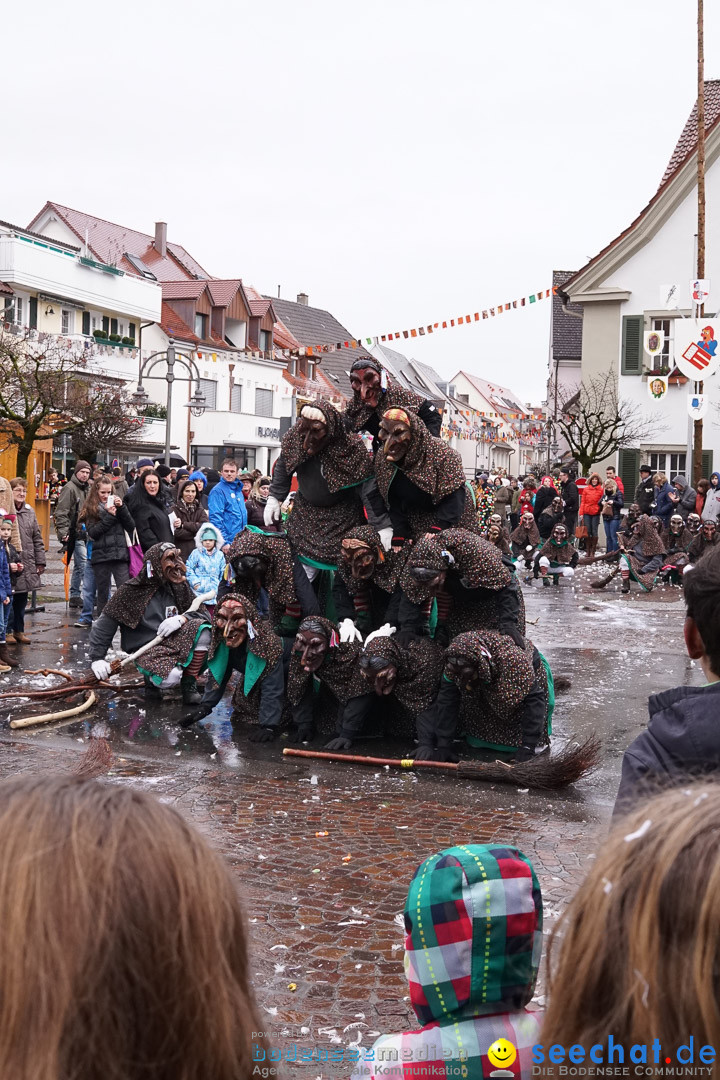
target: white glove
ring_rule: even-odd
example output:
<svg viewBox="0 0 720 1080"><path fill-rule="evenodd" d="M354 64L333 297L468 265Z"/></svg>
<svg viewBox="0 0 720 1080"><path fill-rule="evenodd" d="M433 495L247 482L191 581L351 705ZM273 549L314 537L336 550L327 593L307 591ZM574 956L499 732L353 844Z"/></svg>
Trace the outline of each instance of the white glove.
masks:
<svg viewBox="0 0 720 1080"><path fill-rule="evenodd" d="M379 629L369 634L365 641L365 649L374 638L392 636L396 631L396 627L392 626L388 623L386 623Z"/></svg>
<svg viewBox="0 0 720 1080"><path fill-rule="evenodd" d="M98 681L103 681L108 679L111 674L111 665L106 660L100 659L91 663L91 668Z"/></svg>
<svg viewBox="0 0 720 1080"><path fill-rule="evenodd" d="M390 550L392 544L393 532L392 526L378 530L379 536L383 547L386 552Z"/></svg>
<svg viewBox="0 0 720 1080"><path fill-rule="evenodd" d="M272 496L268 496L264 512L264 523L266 527L270 527L281 520L281 506L277 499Z"/></svg>
<svg viewBox="0 0 720 1080"><path fill-rule="evenodd" d="M159 626L156 633L158 637L166 638L181 628L186 621L185 617L180 614L176 614L165 619Z"/></svg>
<svg viewBox="0 0 720 1080"><path fill-rule="evenodd" d="M339 624L340 642L345 643L357 641L362 642L362 636L351 618L346 618Z"/></svg>
<svg viewBox="0 0 720 1080"><path fill-rule="evenodd" d="M167 677L163 680L162 687L167 688L178 686L181 682L185 670L180 666L175 665L171 670Z"/></svg>

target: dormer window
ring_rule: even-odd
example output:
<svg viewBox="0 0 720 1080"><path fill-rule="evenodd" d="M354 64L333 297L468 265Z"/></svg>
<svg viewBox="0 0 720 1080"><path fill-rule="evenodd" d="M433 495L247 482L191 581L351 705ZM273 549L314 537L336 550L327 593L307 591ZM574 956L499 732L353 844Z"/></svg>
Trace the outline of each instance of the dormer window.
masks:
<svg viewBox="0 0 720 1080"><path fill-rule="evenodd" d="M203 340L207 339L207 330L208 318L207 314L195 314L194 331L197 337Z"/></svg>

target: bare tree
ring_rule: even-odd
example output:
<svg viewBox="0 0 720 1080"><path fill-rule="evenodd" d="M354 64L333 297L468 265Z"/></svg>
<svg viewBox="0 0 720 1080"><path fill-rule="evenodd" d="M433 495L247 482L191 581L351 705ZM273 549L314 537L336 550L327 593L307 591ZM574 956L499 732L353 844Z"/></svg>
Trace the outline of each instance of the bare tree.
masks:
<svg viewBox="0 0 720 1080"><path fill-rule="evenodd" d="M619 398L617 378L612 371L582 381L578 391L564 401L561 394L556 425L585 475L593 463L601 461L615 453L619 449L637 449L642 442L664 430L660 417L648 415L639 404Z"/></svg>
<svg viewBox="0 0 720 1080"><path fill-rule="evenodd" d="M99 451L104 455L107 450L116 453L130 449L135 443L144 421L136 415L124 390L115 385L91 383L84 379L76 379L68 385L66 409L73 419L71 424L65 429L71 431L73 451L78 459L93 461Z"/></svg>
<svg viewBox="0 0 720 1080"><path fill-rule="evenodd" d="M45 429L51 429L54 434L68 430L74 422L66 413L67 386L69 380L76 379L86 366L83 350L68 345L54 336L41 334L27 329L16 332L10 324L0 324L0 428L6 445L18 446L16 469L18 475L25 475L33 443Z"/></svg>

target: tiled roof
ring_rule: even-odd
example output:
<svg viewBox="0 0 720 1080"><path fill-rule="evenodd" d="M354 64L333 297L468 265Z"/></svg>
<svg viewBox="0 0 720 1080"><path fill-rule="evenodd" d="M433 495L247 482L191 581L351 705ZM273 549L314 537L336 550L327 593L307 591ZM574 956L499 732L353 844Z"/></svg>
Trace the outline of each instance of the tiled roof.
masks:
<svg viewBox="0 0 720 1080"><path fill-rule="evenodd" d="M4 282L0 281L0 293L3 293L12 295L14 291L9 285Z"/></svg>
<svg viewBox="0 0 720 1080"><path fill-rule="evenodd" d="M694 152L697 142L697 131L698 123L696 102L694 106L677 143L661 181L660 188L671 178L690 153ZM720 116L720 80L712 80L704 82L705 128L706 134Z"/></svg>
<svg viewBox="0 0 720 1080"><path fill-rule="evenodd" d="M555 292L552 298L552 350L554 359L580 359L582 354L582 332L583 324L581 318L576 318L563 311L563 299ZM562 286L573 277L575 272L559 271L553 271L552 286ZM582 305L574 304L567 304L569 310L577 311L581 316L583 311Z"/></svg>
<svg viewBox="0 0 720 1080"><path fill-rule="evenodd" d="M242 283L241 279L209 279L208 286L213 306L226 307L231 303Z"/></svg>
<svg viewBox="0 0 720 1080"><path fill-rule="evenodd" d="M327 311L287 300L272 299L272 304L276 314L290 330L300 344L306 346L333 344L352 339L353 335ZM347 374L354 359L371 355L362 346L355 349L342 347L341 349L327 354L323 353L318 359L322 369L329 378L331 385L347 399L351 398L352 392Z"/></svg>
<svg viewBox="0 0 720 1080"><path fill-rule="evenodd" d="M199 343L199 339L168 303L163 302L161 309L161 324L162 328L168 336L195 344Z"/></svg>
<svg viewBox="0 0 720 1080"><path fill-rule="evenodd" d="M252 316L258 316L262 318L272 306L274 315L277 316L277 309L275 309L275 303L272 299L261 294L252 286L245 285L244 288Z"/></svg>
<svg viewBox="0 0 720 1080"><path fill-rule="evenodd" d="M697 134L693 131L692 120L697 117L697 103L696 103L677 143L657 191L649 202L627 228L617 236L570 278L568 283L584 273L628 235L632 233L649 211L663 195L668 185L679 170L695 154L697 143ZM720 123L720 80L711 80L704 83L705 93L705 127L706 135Z"/></svg>
<svg viewBox="0 0 720 1080"><path fill-rule="evenodd" d="M163 300L174 300L191 299L196 300L200 297L207 287L208 283L204 280L188 280L176 282L164 282L162 285L162 292Z"/></svg>
<svg viewBox="0 0 720 1080"><path fill-rule="evenodd" d="M465 371L459 372L466 377L480 394L491 404L494 410L501 413L507 411L517 411L526 412L525 406L519 401L514 392L494 382L490 382Z"/></svg>
<svg viewBox="0 0 720 1080"><path fill-rule="evenodd" d="M47 209L52 209L84 244L86 233L89 247L97 260L108 265L117 265L128 273L137 276L138 272L123 256L126 251L139 258L160 281L176 281L195 277L208 278L208 274L182 246L168 242L166 257L161 256L153 246L154 236L137 231L49 201L30 223L30 229Z"/></svg>
<svg viewBox="0 0 720 1080"><path fill-rule="evenodd" d="M273 340L275 345L283 349L298 349L301 345L281 320L278 320L274 325L273 334Z"/></svg>

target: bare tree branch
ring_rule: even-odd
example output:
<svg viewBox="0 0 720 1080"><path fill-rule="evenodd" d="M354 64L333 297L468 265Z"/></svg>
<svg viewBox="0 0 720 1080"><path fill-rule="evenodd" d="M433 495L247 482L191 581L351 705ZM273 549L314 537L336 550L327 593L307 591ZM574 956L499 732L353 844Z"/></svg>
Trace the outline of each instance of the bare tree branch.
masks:
<svg viewBox="0 0 720 1080"><path fill-rule="evenodd" d="M557 425L584 474L596 463L612 455L619 449L638 449L641 443L666 429L660 418L647 415L640 405L619 397L617 377L610 369L608 372L583 381L579 389L572 394L559 395L559 411Z"/></svg>

